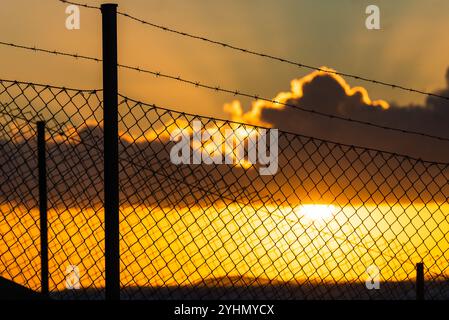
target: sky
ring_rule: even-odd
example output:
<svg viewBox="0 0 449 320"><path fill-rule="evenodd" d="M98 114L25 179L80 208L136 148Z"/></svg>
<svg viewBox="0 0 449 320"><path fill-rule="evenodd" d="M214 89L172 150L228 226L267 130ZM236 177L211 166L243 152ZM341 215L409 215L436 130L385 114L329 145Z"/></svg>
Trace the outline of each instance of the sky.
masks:
<svg viewBox="0 0 449 320"><path fill-rule="evenodd" d="M448 65L449 42L441 40L441 31L449 29L449 21L445 14L449 9L449 2L442 0L420 1L405 0L391 1L331 0L307 1L219 1L127 0L117 2L121 10L150 21L276 55L318 66L323 66L428 90L436 89L444 84L444 71ZM290 80L304 75L306 71L260 58L252 57L165 33L119 17L119 60L124 63L182 75L190 78L270 96L289 88ZM101 18L99 12L81 8L81 30L69 30L65 29L66 5L54 0L3 0L0 15L1 40L96 56L101 56ZM55 57L3 47L0 47L2 78L88 88L101 86L100 67L91 62L76 61L69 58ZM120 76L120 90L135 97L214 115L222 113L222 106L230 97L193 89L169 81L155 79L147 75L142 76L130 71L121 71ZM374 97L406 103L424 101L422 96L402 93L387 88L366 86ZM371 3L380 7L381 30L366 30L365 25L365 9ZM98 6L102 1L84 1ZM360 84L350 80L351 85Z"/></svg>
<svg viewBox="0 0 449 320"><path fill-rule="evenodd" d="M442 40L441 34L449 28L449 21L444 13L449 11L449 2L444 0L415 1L409 0L385 1L342 0L264 1L225 1L124 0L118 2L119 10L149 21L250 49L267 53L318 67L325 66L341 72L345 72L428 91L446 88L445 73L448 66L449 43ZM289 90L291 81L308 75L310 71L266 59L251 56L165 32L119 17L118 22L119 62L187 78L220 87L249 92L270 98ZM101 57L101 16L99 11L81 8L81 30L66 30L66 5L56 0L23 0L9 1L3 0L0 12L1 41L46 48L92 56ZM88 89L101 87L101 64L0 46L1 78ZM219 93L132 71L119 70L119 91L129 97L177 110L222 118L231 118L223 107L237 98L231 95ZM344 79L350 87L363 86L372 100L383 100L398 107L414 105L426 106L425 96L369 84L351 79ZM368 30L365 26L366 6L376 4L380 9L381 30ZM238 99L243 113L250 110L252 102L247 99ZM99 5L102 1L84 1L92 5Z"/></svg>

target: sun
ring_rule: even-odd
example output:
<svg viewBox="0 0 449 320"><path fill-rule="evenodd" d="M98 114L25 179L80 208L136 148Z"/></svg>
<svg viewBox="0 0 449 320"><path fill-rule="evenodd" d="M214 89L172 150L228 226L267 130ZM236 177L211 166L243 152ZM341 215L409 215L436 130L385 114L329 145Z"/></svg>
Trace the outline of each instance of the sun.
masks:
<svg viewBox="0 0 449 320"><path fill-rule="evenodd" d="M305 204L307 205L302 205L299 207L298 212L299 216L304 217L313 221L321 220L325 220L330 218L335 214L336 210L336 209L333 205L309 204Z"/></svg>

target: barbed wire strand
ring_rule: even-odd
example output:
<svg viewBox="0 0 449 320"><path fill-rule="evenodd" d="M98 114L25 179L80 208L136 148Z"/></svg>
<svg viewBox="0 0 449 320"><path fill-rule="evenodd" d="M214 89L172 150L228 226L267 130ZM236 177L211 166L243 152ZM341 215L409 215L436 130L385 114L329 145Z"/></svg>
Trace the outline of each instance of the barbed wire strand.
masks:
<svg viewBox="0 0 449 320"><path fill-rule="evenodd" d="M437 140L449 142L449 138L434 135L421 132L386 126L363 120L360 120L319 111L309 108L283 102L238 90L234 90L208 84L202 84L201 82L159 72L134 66L126 65L118 63L117 66L124 69L150 74L159 77L173 80L213 91L231 94L237 96L258 100L295 109L307 113L327 118L368 126L379 129L393 131L405 134L415 135ZM80 59L84 59L101 63L102 59L88 56L69 53L53 50L39 48L35 46L33 47L0 41L0 45L10 46L12 47L50 54L59 55Z"/></svg>
<svg viewBox="0 0 449 320"><path fill-rule="evenodd" d="M268 59L306 69L349 78L374 84L419 94L437 98L449 101L449 97L435 93L384 81L372 79L367 77L344 72L326 69L276 56L244 48L228 43L216 40L186 32L177 30L166 26L153 23L136 17L125 12L118 11L117 14L140 23L163 31L186 37L229 49L243 53ZM75 2L63 0L59 0L60 2L79 6L91 9L101 9L98 7L92 6L85 4L80 4Z"/></svg>

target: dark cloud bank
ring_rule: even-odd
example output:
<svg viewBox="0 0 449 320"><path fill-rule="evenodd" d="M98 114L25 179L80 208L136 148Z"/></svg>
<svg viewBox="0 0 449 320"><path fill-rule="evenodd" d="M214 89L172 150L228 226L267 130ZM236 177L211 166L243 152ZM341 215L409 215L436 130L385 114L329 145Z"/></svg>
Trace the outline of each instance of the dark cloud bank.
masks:
<svg viewBox="0 0 449 320"><path fill-rule="evenodd" d="M433 97L427 97L424 105L415 104L402 106L392 102L388 109L367 105L363 100L361 94L347 95L341 84L331 75L322 74L315 77L309 82L303 84L303 97L287 100L288 103L332 114L375 123L386 126L427 133L433 135L449 138L449 101ZM262 108L261 120L273 124L274 127L303 134L345 143L364 146L430 160L449 162L449 143L413 135L398 133L392 131L377 129L362 125L328 119L301 112L292 108L287 107L281 110ZM436 91L439 95L449 96L449 68L446 74L446 88Z"/></svg>

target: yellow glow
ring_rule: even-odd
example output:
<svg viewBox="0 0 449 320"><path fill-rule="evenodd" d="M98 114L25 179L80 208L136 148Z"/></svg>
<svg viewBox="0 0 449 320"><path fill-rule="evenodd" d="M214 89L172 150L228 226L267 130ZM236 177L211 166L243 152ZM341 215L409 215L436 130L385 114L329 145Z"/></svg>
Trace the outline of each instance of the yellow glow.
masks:
<svg viewBox="0 0 449 320"><path fill-rule="evenodd" d="M446 265L449 258L449 241L445 234L449 227L446 217L449 208L448 204L432 204L411 206L404 210L401 206L365 206L357 209L325 204L305 204L299 207L280 207L276 205L244 206L240 204L225 204L207 208L193 207L124 207L120 208L121 220L121 281L128 286L151 286L192 285L208 279L222 279L246 276L260 280L298 282L339 282L364 281L366 266L376 264L381 270L383 281L404 281L416 270L412 262L425 260L427 265L437 271L440 264ZM81 273L81 286L86 287L104 287L104 213L103 209L51 208L48 213L50 258L51 290L65 290L65 272L67 265L78 265ZM37 221L39 214L38 210L2 203L0 210L8 220L0 218L0 257L2 261L0 275L39 290L39 233ZM416 222L417 212L426 224L426 228ZM323 222L323 226L317 227L318 221ZM431 233L437 226L440 231Z"/></svg>

